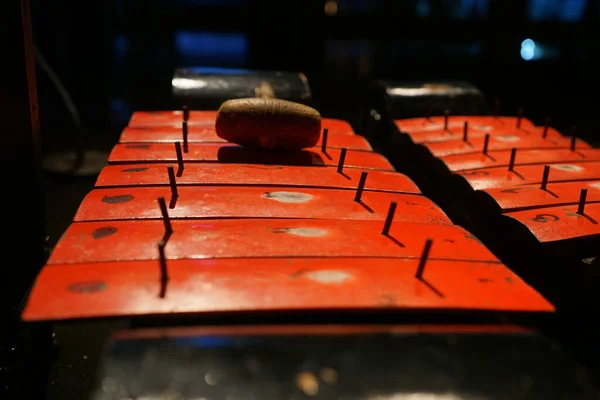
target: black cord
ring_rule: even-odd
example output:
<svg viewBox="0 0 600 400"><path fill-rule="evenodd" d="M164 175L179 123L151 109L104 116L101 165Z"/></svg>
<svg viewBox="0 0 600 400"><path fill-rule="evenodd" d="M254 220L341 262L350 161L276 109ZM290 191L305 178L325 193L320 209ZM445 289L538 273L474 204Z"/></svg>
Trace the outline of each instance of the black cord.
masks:
<svg viewBox="0 0 600 400"><path fill-rule="evenodd" d="M81 130L81 122L80 115L70 95L61 80L35 45L34 46L34 50L35 60L43 71L44 71L58 92L66 107L71 116L74 126L73 145L76 157L73 165L70 170L66 172L67 174L72 173L82 166L84 159L85 152Z"/></svg>

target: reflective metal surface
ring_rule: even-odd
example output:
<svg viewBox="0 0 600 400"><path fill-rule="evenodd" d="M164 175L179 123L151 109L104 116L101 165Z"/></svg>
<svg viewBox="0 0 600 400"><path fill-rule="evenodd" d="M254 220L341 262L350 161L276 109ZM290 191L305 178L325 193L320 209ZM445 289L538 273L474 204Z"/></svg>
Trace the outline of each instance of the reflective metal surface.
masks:
<svg viewBox="0 0 600 400"><path fill-rule="evenodd" d="M446 329L434 326L393 329L348 328L341 325L335 329L324 329L306 332L301 328L275 328L273 333L264 329L245 331L244 326L222 331L209 329L200 333L191 332L167 335L157 330L153 336L116 339L108 348L91 399L96 400L122 399L235 400L247 399L266 400L301 399L431 400L598 399L598 393L591 385L585 372L567 358L550 341L525 331L502 329Z"/></svg>
<svg viewBox="0 0 600 400"><path fill-rule="evenodd" d="M256 97L257 91L267 82L276 98L307 104L311 99L311 91L305 76L301 73L293 72L221 69L209 68L189 68L187 69L177 69L174 73L172 80L172 94L177 101L185 103L192 109L218 109L223 102L229 99Z"/></svg>

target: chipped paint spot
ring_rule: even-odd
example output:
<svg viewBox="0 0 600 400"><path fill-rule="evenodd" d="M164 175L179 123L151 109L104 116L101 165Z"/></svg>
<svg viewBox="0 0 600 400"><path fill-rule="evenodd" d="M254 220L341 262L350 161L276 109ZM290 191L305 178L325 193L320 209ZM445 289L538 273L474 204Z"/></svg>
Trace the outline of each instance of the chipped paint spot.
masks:
<svg viewBox="0 0 600 400"><path fill-rule="evenodd" d="M312 200L313 196L311 195L299 192L285 192L265 192L262 196L266 198L284 203L306 203Z"/></svg>
<svg viewBox="0 0 600 400"><path fill-rule="evenodd" d="M600 182L596 182L598 183L593 183L589 184L589 186L597 189L600 189Z"/></svg>
<svg viewBox="0 0 600 400"><path fill-rule="evenodd" d="M93 293L103 291L106 289L107 285L105 282L99 281L92 281L88 282L82 282L74 283L68 286L67 290L77 293Z"/></svg>
<svg viewBox="0 0 600 400"><path fill-rule="evenodd" d="M105 196L102 198L102 202L109 204L115 204L128 202L134 199L135 198L131 195L126 194L126 195L109 196Z"/></svg>
<svg viewBox="0 0 600 400"><path fill-rule="evenodd" d="M143 172L147 170L148 170L148 168L142 167L135 167L133 168L128 168L121 171L123 172L134 173L139 172Z"/></svg>
<svg viewBox="0 0 600 400"><path fill-rule="evenodd" d="M144 144L132 144L130 145L129 145L124 146L128 149L150 149L150 145Z"/></svg>
<svg viewBox="0 0 600 400"><path fill-rule="evenodd" d="M340 284L352 279L354 279L352 275L344 271L328 270L321 271L314 271L304 274L309 278L320 283L327 284Z"/></svg>
<svg viewBox="0 0 600 400"><path fill-rule="evenodd" d="M117 228L109 226L98 228L92 232L92 236L96 239L100 239L114 234L117 232Z"/></svg>
<svg viewBox="0 0 600 400"><path fill-rule="evenodd" d="M484 283L490 283L494 282L493 279L487 278L478 278L479 282Z"/></svg>
<svg viewBox="0 0 600 400"><path fill-rule="evenodd" d="M317 237L324 236L327 232L326 230L315 228L273 228L270 230L274 233L286 233L299 236L308 237Z"/></svg>
<svg viewBox="0 0 600 400"><path fill-rule="evenodd" d="M550 167L552 168L565 171L574 172L579 172L583 171L583 168L579 166L575 165L565 164L555 164Z"/></svg>
<svg viewBox="0 0 600 400"><path fill-rule="evenodd" d="M504 142L516 142L520 140L519 136L511 135L498 135L493 137L495 139Z"/></svg>
<svg viewBox="0 0 600 400"><path fill-rule="evenodd" d="M383 294L380 298L380 299L379 303L381 307L395 307L396 305L396 295L394 294Z"/></svg>

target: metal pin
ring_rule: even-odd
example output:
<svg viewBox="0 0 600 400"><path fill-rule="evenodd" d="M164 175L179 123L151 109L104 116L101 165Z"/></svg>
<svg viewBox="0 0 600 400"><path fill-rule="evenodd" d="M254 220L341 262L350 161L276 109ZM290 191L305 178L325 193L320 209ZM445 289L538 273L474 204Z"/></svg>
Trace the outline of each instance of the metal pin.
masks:
<svg viewBox="0 0 600 400"><path fill-rule="evenodd" d="M516 157L517 148L512 148L510 158L508 170L511 171L513 171Z"/></svg>
<svg viewBox="0 0 600 400"><path fill-rule="evenodd" d="M578 207L577 214L584 215L584 211L586 203L587 193L587 189L583 188L582 187L580 194L579 203Z"/></svg>
<svg viewBox="0 0 600 400"><path fill-rule="evenodd" d="M182 107L183 113L183 121L187 122L189 119L189 109L187 105L183 105Z"/></svg>
<svg viewBox="0 0 600 400"><path fill-rule="evenodd" d="M544 127L542 137L544 138L548 137L547 136L550 125L550 118L546 118Z"/></svg>
<svg viewBox="0 0 600 400"><path fill-rule="evenodd" d="M347 149L346 148L342 148L341 151L337 168L337 172L342 174L344 165Z"/></svg>
<svg viewBox="0 0 600 400"><path fill-rule="evenodd" d="M575 151L576 146L577 134L576 128L574 125L571 130L571 135L572 133L571 140L571 145L570 147L571 151Z"/></svg>
<svg viewBox="0 0 600 400"><path fill-rule="evenodd" d="M384 225L382 232L382 234L387 236L389 233L393 220L395 212L397 207L397 203L395 202L391 202L388 211Z"/></svg>
<svg viewBox="0 0 600 400"><path fill-rule="evenodd" d="M463 141L466 142L468 141L468 121L464 121L463 132Z"/></svg>
<svg viewBox="0 0 600 400"><path fill-rule="evenodd" d="M494 113L497 118L500 114L500 100L498 97L495 101Z"/></svg>
<svg viewBox="0 0 600 400"><path fill-rule="evenodd" d="M516 123L516 127L519 128L521 127L521 123L524 112L524 108L522 107L518 109L518 113Z"/></svg>
<svg viewBox="0 0 600 400"><path fill-rule="evenodd" d="M177 198L178 196L178 192L174 169L172 165L167 166L167 167L169 179L169 183L170 185L172 198Z"/></svg>
<svg viewBox="0 0 600 400"><path fill-rule="evenodd" d="M549 177L550 167L551 166L546 165L544 168L542 180L541 184L541 188L542 190L546 190Z"/></svg>
<svg viewBox="0 0 600 400"><path fill-rule="evenodd" d="M166 232L169 233L173 232L173 231L169 215L168 214L167 206L164 197L160 197L159 196L158 201L162 216Z"/></svg>
<svg viewBox="0 0 600 400"><path fill-rule="evenodd" d="M450 111L446 110L444 112L444 130L448 130L449 120L449 112Z"/></svg>
<svg viewBox="0 0 600 400"><path fill-rule="evenodd" d="M430 251L432 244L432 239L427 239L425 243L418 267L417 270L415 277L418 279L422 279L422 277Z"/></svg>
<svg viewBox="0 0 600 400"><path fill-rule="evenodd" d="M361 201L362 196L364 188L368 174L367 172L362 172L361 175L357 189L355 196L354 201L359 202Z"/></svg>
<svg viewBox="0 0 600 400"><path fill-rule="evenodd" d="M159 261L160 269L160 280L161 282L165 282L169 280L165 251L166 241L162 240L158 242ZM164 297L164 292L165 291L161 290L161 297Z"/></svg>
<svg viewBox="0 0 600 400"><path fill-rule="evenodd" d="M324 128L323 132L322 141L322 145L321 147L322 153L326 153L327 146L328 132L328 128Z"/></svg>
<svg viewBox="0 0 600 400"><path fill-rule="evenodd" d="M183 148L184 152L187 152L188 150L188 125L187 121L183 121L182 124L182 130L183 144Z"/></svg>
<svg viewBox="0 0 600 400"><path fill-rule="evenodd" d="M489 133L486 133L484 138L483 153L485 155L487 155L488 151L488 150L490 135Z"/></svg>
<svg viewBox="0 0 600 400"><path fill-rule="evenodd" d="M175 147L178 165L179 173L184 170L184 164L182 151L180 142L175 142Z"/></svg>

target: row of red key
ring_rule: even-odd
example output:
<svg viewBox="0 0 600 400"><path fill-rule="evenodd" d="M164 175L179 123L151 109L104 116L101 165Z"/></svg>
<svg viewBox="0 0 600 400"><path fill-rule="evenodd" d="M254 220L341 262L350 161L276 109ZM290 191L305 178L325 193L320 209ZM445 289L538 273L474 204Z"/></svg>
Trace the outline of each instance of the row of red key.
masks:
<svg viewBox="0 0 600 400"><path fill-rule="evenodd" d="M423 195L411 179L399 173L344 121L323 119L324 133L318 147L295 153L276 153L251 150L223 142L214 131L215 112L192 111L185 121L179 111L135 113L97 181L96 186L83 201L72 224L60 240L36 282L23 318L41 320L235 311L365 309L393 308L408 309L468 309L534 311L552 311L553 306L501 263L485 246L464 229L453 224L438 206Z"/></svg>
<svg viewBox="0 0 600 400"><path fill-rule="evenodd" d="M516 117L469 116L447 116L401 120L395 121L398 128L415 142L428 149L432 155L442 161L451 172L463 178L471 188L486 197L483 201L490 201L496 204L501 213L526 227L540 243L551 243L569 241L600 234L600 150L577 138L574 130L571 137L564 136L549 126L536 126L528 119Z"/></svg>

